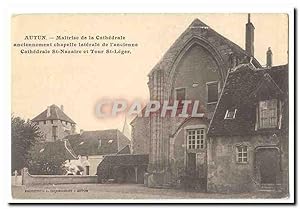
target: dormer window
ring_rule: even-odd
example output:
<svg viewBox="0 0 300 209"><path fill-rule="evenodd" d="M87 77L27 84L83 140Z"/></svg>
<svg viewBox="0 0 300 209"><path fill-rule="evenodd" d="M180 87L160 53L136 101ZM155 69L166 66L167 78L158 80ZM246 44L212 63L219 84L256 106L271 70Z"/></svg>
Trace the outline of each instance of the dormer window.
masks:
<svg viewBox="0 0 300 209"><path fill-rule="evenodd" d="M269 100L261 101L259 103L259 126L261 129L266 128L276 128L277 126L277 100L275 99L271 99L273 100Z"/></svg>
<svg viewBox="0 0 300 209"><path fill-rule="evenodd" d="M224 119L235 119L236 114L237 110L238 109L233 109L235 110L228 110L226 111Z"/></svg>

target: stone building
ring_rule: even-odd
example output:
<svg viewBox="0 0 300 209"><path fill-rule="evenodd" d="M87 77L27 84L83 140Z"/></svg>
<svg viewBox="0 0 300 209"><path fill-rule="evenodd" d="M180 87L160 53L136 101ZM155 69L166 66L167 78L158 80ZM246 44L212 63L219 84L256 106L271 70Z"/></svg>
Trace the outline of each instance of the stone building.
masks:
<svg viewBox="0 0 300 209"><path fill-rule="evenodd" d="M150 122L149 118L144 117L135 117L130 124L133 128L131 134L133 140L132 141L132 153L135 154L149 154L150 135L150 131L149 126L150 128Z"/></svg>
<svg viewBox="0 0 300 209"><path fill-rule="evenodd" d="M82 164L85 170L84 173L87 175L95 175L97 172L97 167L99 163L103 160L106 155L115 154L127 148L129 150L126 154L130 153L130 147L129 149L131 143L129 139L121 132L117 129L110 129L106 130L86 131L81 130L80 134L68 135L63 139L68 141L72 150L76 153L77 159L70 160L70 163L77 163ZM81 162L74 162L79 160Z"/></svg>
<svg viewBox="0 0 300 209"><path fill-rule="evenodd" d="M263 68L257 68L250 64L242 64L231 70L228 75L219 102L208 130L207 147L207 162L208 166L207 189L211 192L235 192L272 189L277 189L287 192L288 188L288 65L279 66Z"/></svg>
<svg viewBox="0 0 300 209"><path fill-rule="evenodd" d="M148 118L134 120L132 123L133 151L135 146L143 147L144 152L149 154L149 159L148 172L145 177L145 184L150 187L158 187L184 184L197 189L207 190L207 182L212 175L208 172L213 172L212 168L208 166L209 161L208 156L217 150L212 151L215 147L208 148L210 139L208 139L208 129L213 116L229 72L242 64L250 63L253 68L258 69L262 68L261 64L254 58L254 28L249 16L246 25L246 37L245 50L215 31L197 18L191 24L174 43L148 75L149 79L148 85L150 93L150 100L158 100L161 104L165 101L184 100L199 101L200 106L197 111L201 113L202 117L192 117L190 113L185 117L169 117L162 117L159 111L153 114ZM178 111L184 108L179 104ZM275 69L270 67L268 71Z"/></svg>
<svg viewBox="0 0 300 209"><path fill-rule="evenodd" d="M64 109L62 105L61 108L60 108L54 104L52 105L47 107L47 109L32 119L32 122L35 122L39 128L43 135L42 140L44 141L51 142L63 139L65 136L70 135L75 133L76 127L76 123L69 117L64 113Z"/></svg>

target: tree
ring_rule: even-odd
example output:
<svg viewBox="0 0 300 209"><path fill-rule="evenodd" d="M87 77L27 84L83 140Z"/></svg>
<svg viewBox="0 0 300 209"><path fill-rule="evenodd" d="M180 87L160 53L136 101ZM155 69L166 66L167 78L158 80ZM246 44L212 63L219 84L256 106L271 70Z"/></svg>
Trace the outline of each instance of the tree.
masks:
<svg viewBox="0 0 300 209"><path fill-rule="evenodd" d="M15 170L19 170L18 171L23 168L28 166L28 163L30 159L30 151L38 139L41 135L41 134L38 127L33 123L29 121L25 122L26 121L19 117L16 117L12 115L11 118L11 147L12 145L11 155L12 165L11 170L12 174Z"/></svg>
<svg viewBox="0 0 300 209"><path fill-rule="evenodd" d="M54 142L43 142L36 144L31 152L31 156L30 160L28 164L29 172L30 174L41 175L59 175L64 174L65 170L64 165L67 158L64 143L63 141L56 141Z"/></svg>

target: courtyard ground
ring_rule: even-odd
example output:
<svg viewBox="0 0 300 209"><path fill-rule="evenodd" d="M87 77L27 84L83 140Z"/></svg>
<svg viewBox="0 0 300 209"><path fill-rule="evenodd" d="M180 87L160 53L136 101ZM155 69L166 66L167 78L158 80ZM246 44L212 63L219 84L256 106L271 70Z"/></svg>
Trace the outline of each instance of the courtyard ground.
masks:
<svg viewBox="0 0 300 209"><path fill-rule="evenodd" d="M62 185L46 185L24 186L12 186L12 192L13 198L20 199L180 199L203 198L216 198L220 199L235 198L249 199L256 198L280 198L280 194L273 192L266 191L253 193L231 194L203 193L191 191L187 191L176 189L162 189L148 188L142 185L134 184L66 184Z"/></svg>

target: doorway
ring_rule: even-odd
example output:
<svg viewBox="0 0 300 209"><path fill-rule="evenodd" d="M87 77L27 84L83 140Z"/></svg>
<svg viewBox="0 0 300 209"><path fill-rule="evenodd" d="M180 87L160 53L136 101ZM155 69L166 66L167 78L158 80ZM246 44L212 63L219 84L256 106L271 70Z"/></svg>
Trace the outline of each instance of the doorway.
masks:
<svg viewBox="0 0 300 209"><path fill-rule="evenodd" d="M187 153L187 172L188 176L193 176L193 177L197 176L196 173L196 153Z"/></svg>
<svg viewBox="0 0 300 209"><path fill-rule="evenodd" d="M277 148L259 148L256 153L256 164L257 170L259 173L260 179L260 183L263 184L278 184L277 180L280 176L281 172L280 171L280 154Z"/></svg>

